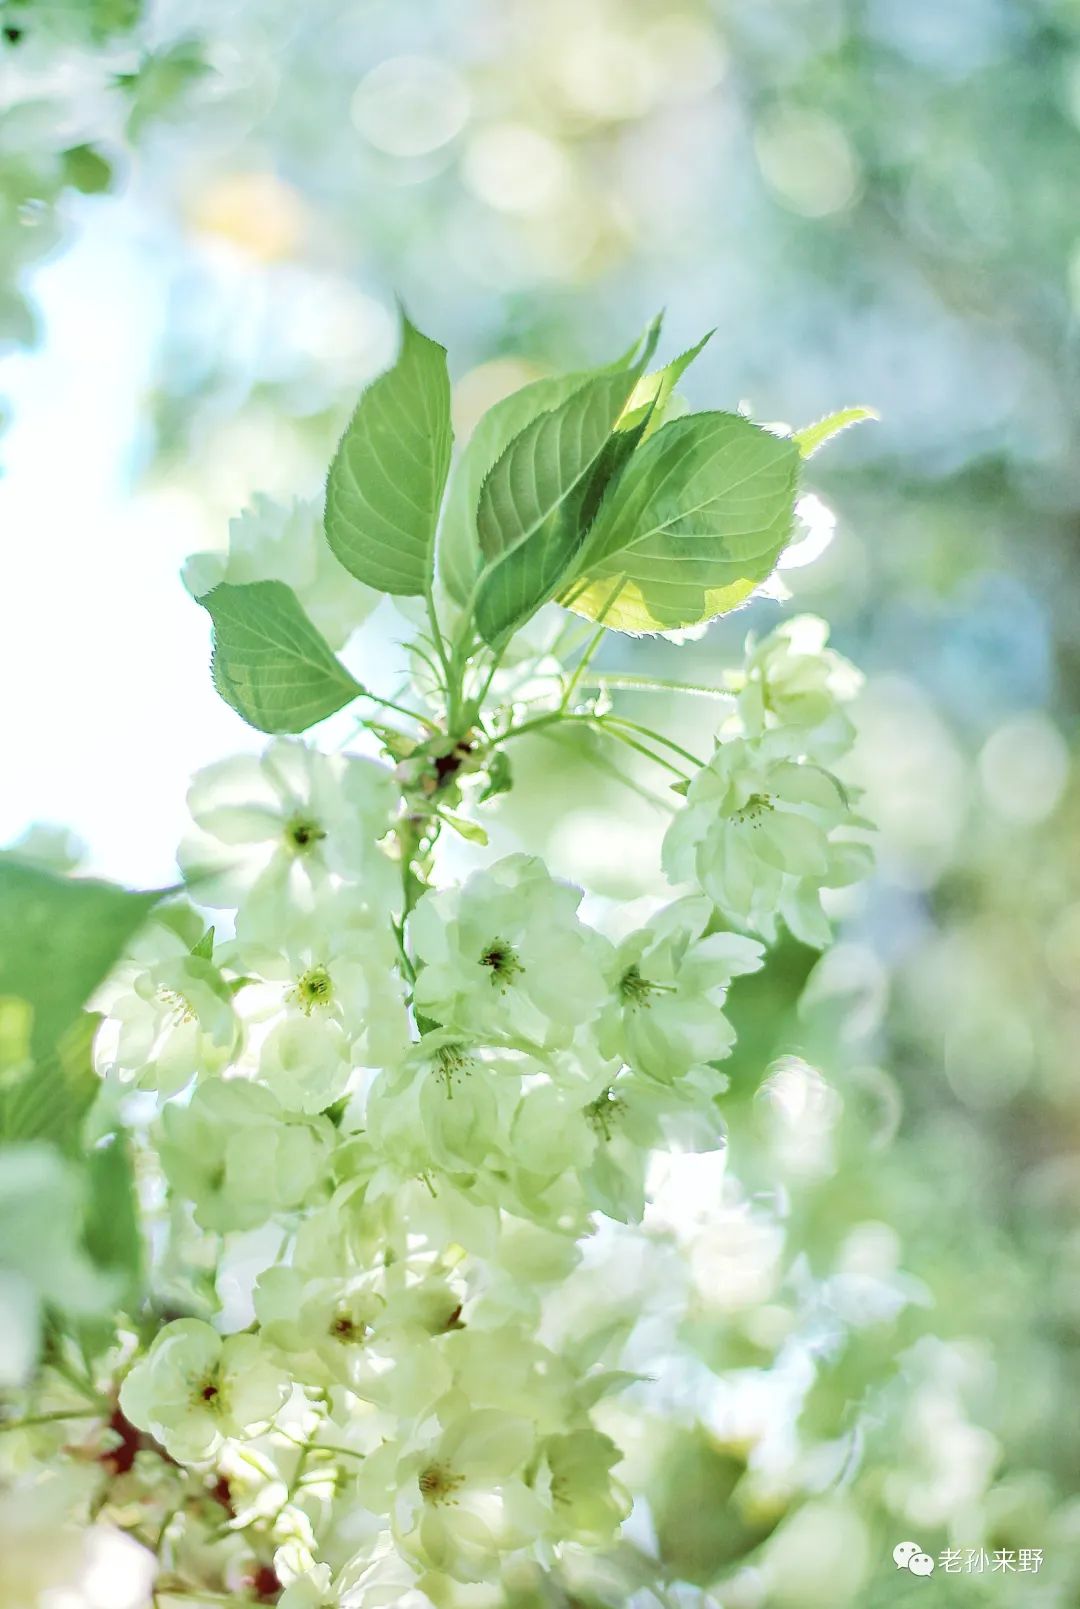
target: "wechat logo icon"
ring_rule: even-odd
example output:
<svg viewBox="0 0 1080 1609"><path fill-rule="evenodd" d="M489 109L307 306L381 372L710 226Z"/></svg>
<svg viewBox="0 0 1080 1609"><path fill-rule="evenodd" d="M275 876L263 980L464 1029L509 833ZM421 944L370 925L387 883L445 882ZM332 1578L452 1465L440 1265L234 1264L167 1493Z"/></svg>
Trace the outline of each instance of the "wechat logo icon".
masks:
<svg viewBox="0 0 1080 1609"><path fill-rule="evenodd" d="M893 1550L893 1559L898 1569L907 1570L913 1575L922 1576L930 1575L935 1567L933 1558L922 1550L919 1543L912 1541L905 1541L898 1544Z"/></svg>

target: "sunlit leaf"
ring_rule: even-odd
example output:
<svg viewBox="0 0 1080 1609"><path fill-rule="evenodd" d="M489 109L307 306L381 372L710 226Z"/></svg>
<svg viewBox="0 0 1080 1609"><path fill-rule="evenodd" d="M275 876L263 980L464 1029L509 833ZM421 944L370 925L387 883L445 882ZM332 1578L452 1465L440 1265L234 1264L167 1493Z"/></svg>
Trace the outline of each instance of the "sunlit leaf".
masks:
<svg viewBox="0 0 1080 1609"><path fill-rule="evenodd" d="M713 331L709 331L699 342L679 355L662 368L644 376L638 381L628 400L617 427L621 432L641 426L643 438L651 435L664 423L666 410L677 382L700 354L711 338Z"/></svg>
<svg viewBox="0 0 1080 1609"><path fill-rule="evenodd" d="M578 613L622 631L642 633L676 629L704 622L741 604L771 572L791 533L799 462L798 450L791 440L777 437L735 414L707 413L684 416L663 426L635 454L613 494L605 502L580 555L578 573L559 599Z"/></svg>
<svg viewBox="0 0 1080 1609"><path fill-rule="evenodd" d="M830 440L843 431L863 421L880 419L876 411L868 407L857 406L837 411L793 433L792 438L803 458L808 459Z"/></svg>
<svg viewBox="0 0 1080 1609"><path fill-rule="evenodd" d="M445 350L415 329L406 317L400 354L394 366L373 382L363 394L339 444L328 474L325 515L326 537L335 556L353 576L373 588L396 595L422 595L429 589L433 575L435 532L451 454L450 391Z"/></svg>
<svg viewBox="0 0 1080 1609"><path fill-rule="evenodd" d="M36 1059L51 1053L78 1018L82 1006L101 982L160 897L158 892L132 892L98 880L63 877L7 854L0 854L0 996L25 1001L31 1010L30 1049Z"/></svg>
<svg viewBox="0 0 1080 1609"><path fill-rule="evenodd" d="M62 1034L54 1050L45 1051L16 1079L7 1081L0 1089L0 1144L46 1141L73 1158L83 1154L82 1126L101 1085L93 1064L92 1044L101 1019L98 1015L82 1012Z"/></svg>
<svg viewBox="0 0 1080 1609"><path fill-rule="evenodd" d="M603 489L615 466L603 463L615 426L637 377L634 370L596 375L558 407L538 417L509 444L483 485L476 522L485 567L476 596L476 624L485 640L494 644L525 621L555 590L573 560Z"/></svg>
<svg viewBox="0 0 1080 1609"><path fill-rule="evenodd" d="M138 1221L138 1205L130 1150L124 1135L114 1134L90 1153L87 1159L88 1210L84 1231L85 1244L94 1262L103 1269L120 1272L129 1291L136 1287L142 1269L143 1247Z"/></svg>
<svg viewBox="0 0 1080 1609"><path fill-rule="evenodd" d="M199 599L214 621L213 679L220 694L243 719L261 731L273 733L299 733L338 710L363 690L331 651L323 638L307 618L290 588L275 580L242 584L221 583Z"/></svg>
<svg viewBox="0 0 1080 1609"><path fill-rule="evenodd" d="M441 578L452 598L462 607L469 603L484 562L478 530L478 511L484 486L494 467L512 443L544 415L557 410L593 380L629 371L639 374L654 352L660 333L661 319L657 316L627 351L601 369L539 379L498 402L481 418L453 470L439 534L439 565Z"/></svg>
<svg viewBox="0 0 1080 1609"><path fill-rule="evenodd" d="M589 377L586 372L540 379L503 398L482 416L453 469L439 539L439 564L443 585L459 605L467 605L482 563L475 518L484 481L508 444L539 416L555 408L583 387Z"/></svg>
<svg viewBox="0 0 1080 1609"><path fill-rule="evenodd" d="M440 819L462 838L469 842L485 847L489 842L487 831L481 823L460 816L447 810L442 810L440 814Z"/></svg>

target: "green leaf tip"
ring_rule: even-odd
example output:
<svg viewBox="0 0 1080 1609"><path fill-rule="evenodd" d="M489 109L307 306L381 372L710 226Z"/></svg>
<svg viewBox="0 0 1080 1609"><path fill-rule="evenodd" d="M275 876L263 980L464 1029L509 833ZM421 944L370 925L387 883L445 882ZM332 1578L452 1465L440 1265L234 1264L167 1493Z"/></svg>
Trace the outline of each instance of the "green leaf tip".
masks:
<svg viewBox="0 0 1080 1609"><path fill-rule="evenodd" d="M365 389L344 431L328 472L324 521L326 538L336 558L355 578L380 591L399 596L425 595L433 584L435 536L451 455L450 386L445 349L417 330L401 308L402 338L397 361Z"/></svg>
<svg viewBox="0 0 1080 1609"><path fill-rule="evenodd" d="M807 460L835 436L863 421L877 421L881 416L873 409L866 406L853 406L832 413L794 433L791 438L795 443L802 458Z"/></svg>

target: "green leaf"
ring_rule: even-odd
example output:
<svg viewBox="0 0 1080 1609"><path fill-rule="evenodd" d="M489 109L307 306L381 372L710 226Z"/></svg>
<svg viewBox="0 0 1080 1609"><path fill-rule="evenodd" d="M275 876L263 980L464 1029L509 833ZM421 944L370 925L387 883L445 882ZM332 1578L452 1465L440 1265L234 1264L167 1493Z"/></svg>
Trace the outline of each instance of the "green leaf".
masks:
<svg viewBox="0 0 1080 1609"><path fill-rule="evenodd" d="M639 633L673 630L709 620L741 604L771 572L791 533L800 455L792 439L774 436L739 415L716 412L689 415L665 424L635 454L613 494L607 498L579 557L577 578L565 588L559 600L578 613L624 632Z"/></svg>
<svg viewBox="0 0 1080 1609"><path fill-rule="evenodd" d="M476 525L477 509L483 484L495 464L512 441L538 417L558 407L584 385L590 377L587 372L543 378L529 384L498 402L482 416L453 469L439 537L439 565L443 584L458 605L467 606L483 562Z"/></svg>
<svg viewBox="0 0 1080 1609"><path fill-rule="evenodd" d="M459 836L469 842L483 846L488 844L488 835L486 830L481 824L455 814L447 810L442 810L439 818Z"/></svg>
<svg viewBox="0 0 1080 1609"><path fill-rule="evenodd" d="M0 1144L47 1141L72 1158L83 1155L82 1125L101 1087L92 1059L93 1039L101 1020L98 1014L82 1013L63 1034L55 1050L41 1054L21 1077L0 1087Z"/></svg>
<svg viewBox="0 0 1080 1609"><path fill-rule="evenodd" d="M191 947L190 954L194 957L212 961L215 935L215 926L210 926L198 941Z"/></svg>
<svg viewBox="0 0 1080 1609"><path fill-rule="evenodd" d="M137 1197L130 1149L123 1135L114 1134L87 1156L87 1181L88 1203L84 1234L86 1247L93 1261L103 1269L123 1273L126 1290L131 1292L138 1288L143 1264L143 1246L139 1229Z"/></svg>
<svg viewBox="0 0 1080 1609"><path fill-rule="evenodd" d="M29 1049L37 1059L51 1054L66 1031L77 1021L82 1005L102 981L161 896L160 892L132 892L98 880L63 877L7 854L0 854L0 996L26 1001L33 1014Z"/></svg>
<svg viewBox="0 0 1080 1609"><path fill-rule="evenodd" d="M2 996L0 1000L0 1090L17 1082L31 1067L30 1042L34 1014L27 1000L11 996Z"/></svg>
<svg viewBox="0 0 1080 1609"><path fill-rule="evenodd" d="M634 387L617 427L621 432L641 426L643 436L648 437L663 424L666 411L676 384L708 343L714 331L709 331L699 342L679 355L664 367L641 378Z"/></svg>
<svg viewBox="0 0 1080 1609"><path fill-rule="evenodd" d="M441 579L451 597L463 607L469 604L484 561L477 529L478 507L483 486L495 465L513 441L542 415L557 409L594 378L630 369L638 371L648 362L659 338L661 320L657 316L624 354L600 369L541 378L502 399L483 415L465 446L452 473L439 536L439 563Z"/></svg>
<svg viewBox="0 0 1080 1609"><path fill-rule="evenodd" d="M634 369L594 376L556 408L538 417L509 444L484 483L477 513L477 529L486 567L476 592L476 625L487 643L497 643L528 619L556 590L579 548L606 484L622 465L619 461L635 443L612 443L613 432L637 377Z"/></svg>
<svg viewBox="0 0 1080 1609"><path fill-rule="evenodd" d="M856 406L834 412L794 433L792 437L802 457L808 459L837 434L865 420L878 420L880 416L870 407Z"/></svg>
<svg viewBox="0 0 1080 1609"><path fill-rule="evenodd" d="M113 169L107 158L91 144L81 144L69 148L61 153L61 165L65 183L70 184L85 195L104 193L112 183Z"/></svg>
<svg viewBox="0 0 1080 1609"><path fill-rule="evenodd" d="M130 107L126 131L132 141L137 143L151 123L176 111L191 88L214 71L204 55L204 46L191 39L182 39L158 52L144 55L137 72L117 74L117 83L127 96Z"/></svg>
<svg viewBox="0 0 1080 1609"><path fill-rule="evenodd" d="M308 619L290 588L276 580L241 584L221 583L199 599L214 621L213 679L221 696L244 720L259 730L272 733L299 733L343 707L363 690L331 651L323 638Z"/></svg>
<svg viewBox="0 0 1080 1609"><path fill-rule="evenodd" d="M401 350L396 364L365 391L343 435L328 474L325 515L326 536L333 553L353 576L375 589L396 595L422 595L430 589L433 576L435 531L451 453L450 389L444 349L418 332L405 317Z"/></svg>
<svg viewBox="0 0 1080 1609"><path fill-rule="evenodd" d="M487 783L479 797L480 801L484 802L499 795L511 791L513 784L512 768L509 758L503 749L496 749L486 761Z"/></svg>

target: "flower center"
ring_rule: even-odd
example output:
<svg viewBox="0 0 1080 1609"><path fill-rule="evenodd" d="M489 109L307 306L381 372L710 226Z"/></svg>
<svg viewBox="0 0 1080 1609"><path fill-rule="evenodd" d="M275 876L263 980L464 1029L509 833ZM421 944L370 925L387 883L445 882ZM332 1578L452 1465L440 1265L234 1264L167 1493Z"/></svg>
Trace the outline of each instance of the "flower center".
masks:
<svg viewBox="0 0 1080 1609"><path fill-rule="evenodd" d="M496 938L480 956L480 964L490 970L492 986L500 986L505 990L518 974L523 972L524 968L512 946L500 938Z"/></svg>
<svg viewBox="0 0 1080 1609"><path fill-rule="evenodd" d="M308 1016L314 1007L322 1007L329 1004L333 995L332 979L324 966L315 966L304 973L297 982L296 995L301 1008Z"/></svg>
<svg viewBox="0 0 1080 1609"><path fill-rule="evenodd" d="M619 981L618 990L621 999L627 1004L632 1006L649 1005L650 996L655 992L655 986L647 979L643 977L636 963L628 968Z"/></svg>
<svg viewBox="0 0 1080 1609"><path fill-rule="evenodd" d="M353 1318L347 1311L341 1311L334 1316L329 1327L329 1333L332 1338L344 1345L362 1343L370 1332L370 1326Z"/></svg>
<svg viewBox="0 0 1080 1609"><path fill-rule="evenodd" d="M759 826L762 818L773 811L774 807L770 794L754 792L750 795L745 805L734 813L731 819L736 824L748 823L755 828Z"/></svg>
<svg viewBox="0 0 1080 1609"><path fill-rule="evenodd" d="M303 816L295 816L288 823L285 830L286 840L295 853L304 854L328 835L316 820Z"/></svg>
<svg viewBox="0 0 1080 1609"><path fill-rule="evenodd" d="M167 1009L169 1020L176 1027L195 1019L196 1013L190 1002L180 991L160 984L156 991L157 998Z"/></svg>
<svg viewBox="0 0 1080 1609"><path fill-rule="evenodd" d="M455 1504L457 1500L452 1494L464 1483L464 1476L453 1472L445 1464L433 1463L423 1468L418 1477L418 1485L424 1501L434 1505Z"/></svg>
<svg viewBox="0 0 1080 1609"><path fill-rule="evenodd" d="M475 1064L474 1058L469 1054L464 1045L457 1043L450 1043L439 1047L432 1059L432 1067L435 1075L443 1081L448 1099L452 1097L454 1084L459 1083L473 1071Z"/></svg>
<svg viewBox="0 0 1080 1609"><path fill-rule="evenodd" d="M625 1101L609 1087L595 1100L582 1109L586 1121L593 1130L606 1141L610 1141L614 1129L625 1108Z"/></svg>
<svg viewBox="0 0 1080 1609"><path fill-rule="evenodd" d="M196 1401L216 1412L221 1410L223 1406L223 1386L219 1375L216 1370L201 1378L196 1385L193 1395Z"/></svg>

